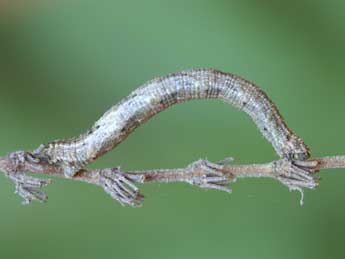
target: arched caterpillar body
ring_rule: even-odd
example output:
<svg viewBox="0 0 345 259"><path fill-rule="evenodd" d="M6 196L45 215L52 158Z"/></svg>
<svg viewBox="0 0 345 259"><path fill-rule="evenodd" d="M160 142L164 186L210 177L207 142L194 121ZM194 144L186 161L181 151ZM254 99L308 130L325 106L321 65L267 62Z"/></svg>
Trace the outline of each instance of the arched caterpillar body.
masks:
<svg viewBox="0 0 345 259"><path fill-rule="evenodd" d="M195 99L220 99L247 113L252 119L263 135L272 145L278 155L293 160L304 160L309 158L309 150L306 144L288 127L280 113L274 104L268 97L263 90L254 84L238 76L212 69L194 69L192 70L184 71L153 79L134 91L130 95L108 110L93 126L89 131L76 138L54 141L40 147L33 152L36 157L44 159L48 162L62 167L66 176L72 176L86 165L113 148L123 141L132 131L156 114L177 103L184 102Z"/></svg>

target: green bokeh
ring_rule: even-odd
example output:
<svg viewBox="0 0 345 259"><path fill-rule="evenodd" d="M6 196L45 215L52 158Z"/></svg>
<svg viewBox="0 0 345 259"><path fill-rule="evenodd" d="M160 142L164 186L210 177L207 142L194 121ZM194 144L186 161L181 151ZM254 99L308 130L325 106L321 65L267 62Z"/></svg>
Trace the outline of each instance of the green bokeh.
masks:
<svg viewBox="0 0 345 259"><path fill-rule="evenodd" d="M41 143L78 134L91 125L104 111L142 83L156 76L194 67L211 67L238 74L261 85L278 106L291 127L311 146L314 156L343 154L345 123L343 119L345 88L345 1L180 1L119 1L63 0L46 3L35 0L31 8L29 0L23 8L10 6L1 12L0 25L0 153L5 154L12 150L34 148ZM300 208L298 193L288 193L287 189L275 181L258 179L240 180L232 186L233 194L202 190L182 184L151 184L140 186L147 199L141 209L123 208L95 186L59 179L46 189L50 198L47 204L34 204L22 207L9 180L2 176L0 180L1 209L0 224L0 258L151 258L315 258L343 258L345 253L345 177L344 170L321 172L322 184L318 191L306 191L305 207ZM181 167L201 157L217 160L230 155L236 157L236 163L266 162L276 158L271 146L264 140L248 117L227 105L213 101L201 101L178 105L159 115L133 133L124 143L90 167L108 167L121 165L124 169L139 169Z"/></svg>

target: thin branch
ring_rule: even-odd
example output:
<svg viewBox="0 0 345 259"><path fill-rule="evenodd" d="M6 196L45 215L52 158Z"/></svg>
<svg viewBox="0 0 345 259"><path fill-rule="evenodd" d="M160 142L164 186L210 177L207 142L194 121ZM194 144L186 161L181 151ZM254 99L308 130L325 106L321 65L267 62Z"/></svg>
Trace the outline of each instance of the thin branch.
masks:
<svg viewBox="0 0 345 259"><path fill-rule="evenodd" d="M345 156L328 156L324 157L315 159L319 161L319 168L322 169L342 168L345 168Z"/></svg>
<svg viewBox="0 0 345 259"><path fill-rule="evenodd" d="M61 168L57 166L35 158L30 152L18 151L4 157L0 157L0 170L4 172L16 185L16 191L24 200L24 204L28 203L32 200L45 201L48 197L39 189L51 183L49 179L37 179L24 174L29 171L35 173L66 178L72 180L82 181L100 186L109 194L123 205L140 206L143 200L143 197L134 183L160 182L170 183L173 182L185 182L203 188L207 188L230 192L228 184L236 181L237 178L245 178L260 177L276 179L285 185L291 190L298 190L301 194L301 204L303 204L303 188L314 189L318 186L318 178L313 175L321 169L340 168L345 168L345 156L339 156L323 157L305 161L291 161L286 159L282 159L268 163L260 164L236 165L227 165L232 159L228 159L214 163L204 160L199 160L190 164L186 168L136 171L123 171L119 168L113 168L90 170L82 170L72 177L66 177Z"/></svg>
<svg viewBox="0 0 345 259"><path fill-rule="evenodd" d="M159 182L185 182L199 187L231 192L228 185L238 178L255 177L266 177L276 179L286 186L291 190L298 190L301 194L301 205L303 201L303 189L313 189L317 187L319 180L314 174L324 168L334 168L345 167L345 157L326 157L313 160L307 160L310 156L309 147L288 126L276 106L264 91L253 83L238 76L212 69L193 69L175 73L154 79L144 84L106 112L88 131L75 138L54 141L41 145L33 151L18 151L0 158L0 168L15 184L17 193L24 199L24 203L28 203L32 200L45 201L48 197L39 189L49 184L50 180L31 177L26 172L38 173L81 181L101 186L104 190L123 205L139 206L143 202L143 197L134 183ZM175 104L195 99L209 99L209 98L222 100L241 110L250 116L264 137L271 143L280 159L266 164L238 165L226 165L230 160L228 159L214 163L206 160L198 160L184 168L174 169L124 172L117 168L100 169L86 172L85 166L112 149L122 142L136 128L160 112Z"/></svg>

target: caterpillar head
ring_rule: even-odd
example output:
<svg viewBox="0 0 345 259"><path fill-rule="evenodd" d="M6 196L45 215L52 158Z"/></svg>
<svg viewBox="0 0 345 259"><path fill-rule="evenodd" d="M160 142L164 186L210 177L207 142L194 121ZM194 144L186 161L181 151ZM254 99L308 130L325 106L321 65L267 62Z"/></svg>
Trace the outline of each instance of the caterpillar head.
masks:
<svg viewBox="0 0 345 259"><path fill-rule="evenodd" d="M301 160L299 161L307 160L310 156L310 150L309 148L303 141L300 137L294 135L289 139L287 144L286 149L283 156L290 160Z"/></svg>

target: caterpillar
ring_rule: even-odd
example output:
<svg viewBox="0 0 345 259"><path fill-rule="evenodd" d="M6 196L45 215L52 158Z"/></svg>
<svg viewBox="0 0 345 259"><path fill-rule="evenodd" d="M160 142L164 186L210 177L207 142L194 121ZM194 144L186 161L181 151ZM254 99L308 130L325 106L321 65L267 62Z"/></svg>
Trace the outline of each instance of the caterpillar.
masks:
<svg viewBox="0 0 345 259"><path fill-rule="evenodd" d="M307 160L310 156L308 146L287 125L277 108L264 91L253 83L236 75L213 69L194 69L174 73L148 81L111 108L85 133L75 138L54 141L40 146L33 153L36 157L48 160L47 162L63 167L65 176L70 177L98 157L114 148L128 137L130 133L155 115L175 104L197 99L218 99L230 104L249 115L265 138L271 143L276 153L282 158L293 160Z"/></svg>

